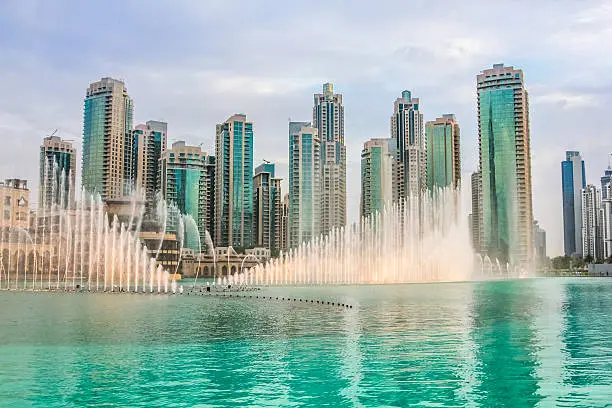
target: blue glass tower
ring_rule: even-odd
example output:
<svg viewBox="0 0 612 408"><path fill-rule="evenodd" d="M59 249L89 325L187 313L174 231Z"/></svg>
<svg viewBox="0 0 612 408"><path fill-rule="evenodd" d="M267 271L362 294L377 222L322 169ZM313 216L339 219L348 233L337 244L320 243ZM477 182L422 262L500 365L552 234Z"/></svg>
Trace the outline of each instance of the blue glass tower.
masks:
<svg viewBox="0 0 612 408"><path fill-rule="evenodd" d="M216 218L215 229L215 246L232 246L236 248L252 248L254 244L253 175L253 123L247 121L245 114L235 114L216 127L216 181L215 214Z"/></svg>
<svg viewBox="0 0 612 408"><path fill-rule="evenodd" d="M582 195L581 191L586 188L585 166L579 152L575 151L566 151L566 161L561 162L562 178L563 212L564 236L564 251L566 256L571 256L582 257L582 250L583 246L582 239Z"/></svg>
<svg viewBox="0 0 612 408"><path fill-rule="evenodd" d="M204 246L205 231L208 230L213 236L213 224L214 216L213 205L215 173L215 157L208 155L197 146L186 146L184 141L174 142L171 148L162 153L160 161L160 182L162 195L167 202L174 205L181 214L191 216L199 230L199 238L194 232L190 225L185 225L185 246L197 252ZM178 231L176 214L170 213L166 232L174 233Z"/></svg>

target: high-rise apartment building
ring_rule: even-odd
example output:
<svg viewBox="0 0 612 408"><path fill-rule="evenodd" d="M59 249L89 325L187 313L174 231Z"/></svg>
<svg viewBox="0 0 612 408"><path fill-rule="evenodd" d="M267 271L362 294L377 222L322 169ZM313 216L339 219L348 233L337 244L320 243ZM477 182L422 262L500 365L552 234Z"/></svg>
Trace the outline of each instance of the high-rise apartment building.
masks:
<svg viewBox="0 0 612 408"><path fill-rule="evenodd" d="M536 265L540 267L545 266L547 262L547 258L546 231L539 226L538 221L534 220L533 227L534 246L535 250L536 260Z"/></svg>
<svg viewBox="0 0 612 408"><path fill-rule="evenodd" d="M119 198L131 192L133 187L132 138L133 103L128 94L124 82L110 78L104 78L93 83L87 88L84 105L83 144L82 167L82 184L88 192L100 194L103 200L110 200Z"/></svg>
<svg viewBox="0 0 612 408"><path fill-rule="evenodd" d="M534 259L533 246L533 222L528 94L524 86L522 70L496 63L492 69L486 69L477 75L479 148L482 194L482 251L502 262L508 262L530 268Z"/></svg>
<svg viewBox="0 0 612 408"><path fill-rule="evenodd" d="M288 237L290 247L294 248L303 242L307 242L321 234L321 173L321 154L322 144L318 134L318 129L305 122L289 122L289 192Z"/></svg>
<svg viewBox="0 0 612 408"><path fill-rule="evenodd" d="M69 208L74 202L75 191L76 163L76 150L70 141L66 141L57 136L50 136L44 138L43 142L40 148L40 165L39 202L38 204L39 208L50 208L54 206L58 206L62 208Z"/></svg>
<svg viewBox="0 0 612 408"><path fill-rule="evenodd" d="M472 210L470 220L470 226L472 242L472 246L477 253L481 252L482 230L483 232L482 221L482 202L481 179L481 175L480 170L471 174L471 204Z"/></svg>
<svg viewBox="0 0 612 408"><path fill-rule="evenodd" d="M215 157L209 155L197 146L188 146L182 141L173 143L172 148L165 151L161 154L160 165L160 185L163 198L171 205L175 205L180 213L192 217L199 231L199 236L194 233L193 226L188 223L185 224L184 246L197 251L205 247L205 231L214 236ZM176 214L169 214L167 232L175 233L179 231L177 223Z"/></svg>
<svg viewBox="0 0 612 408"><path fill-rule="evenodd" d="M394 171L394 191L393 200L397 202L409 196L419 196L426 184L426 160L425 141L423 129L423 116L420 110L419 98L413 98L410 91L404 90L401 97L394 102L394 112L391 118L391 137L396 143L396 165Z"/></svg>
<svg viewBox="0 0 612 408"><path fill-rule="evenodd" d="M434 121L429 121L425 123L426 143L426 182L429 190L436 188L444 188L450 186L457 189L460 185L461 177L460 144L460 129L455 119L455 114L446 114Z"/></svg>
<svg viewBox="0 0 612 408"><path fill-rule="evenodd" d="M612 163L608 165L608 167L604 172L604 176L601 177L601 183L602 199L607 199L612 197L608 196L608 189L606 189L606 186L612 183ZM612 160L612 155L610 157Z"/></svg>
<svg viewBox="0 0 612 408"><path fill-rule="evenodd" d="M566 151L566 160L561 162L562 180L563 216L564 238L564 252L566 256L582 257L582 251L583 247L582 240L582 190L586 188L585 165L580 153L576 151Z"/></svg>
<svg viewBox="0 0 612 408"><path fill-rule="evenodd" d="M366 217L373 213L382 211L385 206L392 202L393 194L393 182L392 173L395 157L395 145L393 139L372 139L364 143L361 155L361 189L360 212L362 217Z"/></svg>
<svg viewBox="0 0 612 408"><path fill-rule="evenodd" d="M582 254L585 258L589 258L593 261L603 261L603 248L601 211L601 193L599 189L593 185L587 185L585 189L582 189L581 193L582 227L581 225L582 241Z"/></svg>
<svg viewBox="0 0 612 408"><path fill-rule="evenodd" d="M255 175L253 180L254 192L254 207L255 220L254 224L255 246L268 248L274 253L282 248L282 234L281 230L282 214L281 189L281 178L275 178L275 165L272 163L264 163L255 168Z"/></svg>
<svg viewBox="0 0 612 408"><path fill-rule="evenodd" d="M607 198L602 198L601 208L600 212L602 248L603 254L603 259L608 262L611 260L612 256L612 184L607 183L604 190L602 190L602 197L605 195Z"/></svg>
<svg viewBox="0 0 612 408"><path fill-rule="evenodd" d="M280 249L284 251L288 250L290 248L289 241L289 195L287 192L283 197L282 203L281 218L281 232L280 230L281 244Z"/></svg>
<svg viewBox="0 0 612 408"><path fill-rule="evenodd" d="M223 123L216 125L216 178L215 215L216 219L215 228L215 246L229 246L245 248L250 248L254 246L253 224L254 220L253 201L253 123L248 121L245 114L234 114Z"/></svg>
<svg viewBox="0 0 612 408"><path fill-rule="evenodd" d="M159 167L160 159L167 146L167 123L156 121L147 121L146 124L141 124L136 126L133 132L133 150L134 154L133 163L135 171L135 190L145 198L145 214L150 216L154 212L156 203L155 202L156 194L161 186L159 178L160 174Z"/></svg>
<svg viewBox="0 0 612 408"><path fill-rule="evenodd" d="M323 93L314 95L313 121L312 126L317 129L321 144L321 207L321 233L326 233L335 227L343 227L346 223L346 150L344 138L344 108L342 104L342 95L333 93L333 84L327 83L323 85Z"/></svg>

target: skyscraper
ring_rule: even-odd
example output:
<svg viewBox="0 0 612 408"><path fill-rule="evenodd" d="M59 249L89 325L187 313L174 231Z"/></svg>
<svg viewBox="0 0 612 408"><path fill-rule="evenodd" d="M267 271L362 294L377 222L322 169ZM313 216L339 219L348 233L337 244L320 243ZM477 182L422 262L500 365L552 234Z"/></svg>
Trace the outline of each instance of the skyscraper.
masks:
<svg viewBox="0 0 612 408"><path fill-rule="evenodd" d="M289 194L285 193L283 197L282 203L281 220L281 230L280 234L281 238L281 244L280 249L284 251L290 248L289 241Z"/></svg>
<svg viewBox="0 0 612 408"><path fill-rule="evenodd" d="M542 267L546 265L546 255L547 251L546 238L546 231L539 226L538 221L534 220L533 226L534 232L533 231L534 241L534 245L536 256L536 262L537 266Z"/></svg>
<svg viewBox="0 0 612 408"><path fill-rule="evenodd" d="M472 210L470 220L471 224L472 246L477 253L481 252L482 230L483 230L482 223L482 202L481 179L481 175L480 171L478 171L471 174L471 204Z"/></svg>
<svg viewBox="0 0 612 408"><path fill-rule="evenodd" d="M305 122L289 122L289 207L288 234L290 247L295 248L301 243L309 241L321 233L321 220L320 216L321 208L321 144L318 134L318 129Z"/></svg>
<svg viewBox="0 0 612 408"><path fill-rule="evenodd" d="M582 223L581 229L582 237L582 253L585 258L590 257L592 261L599 261L603 260L603 245L602 232L601 228L602 224L600 217L601 201L601 193L599 189L593 185L588 185L581 191Z"/></svg>
<svg viewBox="0 0 612 408"><path fill-rule="evenodd" d="M368 216L375 212L381 212L386 205L392 202L393 192L392 173L395 156L395 145L393 139L372 139L364 143L364 147L361 154L361 198L360 202L361 216Z"/></svg>
<svg viewBox="0 0 612 408"><path fill-rule="evenodd" d="M57 136L49 136L44 139L40 149L40 166L39 203L39 208L45 207L50 209L54 204L66 209L74 203L75 190L76 164L76 150L69 141L65 141Z"/></svg>
<svg viewBox="0 0 612 408"><path fill-rule="evenodd" d="M270 249L273 253L281 248L281 224L282 220L281 185L281 178L275 178L275 165L272 163L265 163L255 168L255 174L253 182L254 186L254 208L255 220L254 225L255 245L259 247L264 247Z"/></svg>
<svg viewBox="0 0 612 408"><path fill-rule="evenodd" d="M561 162L562 180L563 210L564 242L564 251L566 256L571 256L582 257L582 200L581 191L586 188L585 166L579 152L575 151L566 151L566 161Z"/></svg>
<svg viewBox="0 0 612 408"><path fill-rule="evenodd" d="M602 241L603 259L609 262L612 257L612 184L608 183L605 187L605 196L608 198L602 199L601 212L601 227ZM604 192L602 189L602 197L604 196Z"/></svg>
<svg viewBox="0 0 612 408"><path fill-rule="evenodd" d="M453 114L446 114L434 121L428 121L425 126L426 134L426 147L427 151L426 162L427 166L426 179L428 189L432 191L435 187L442 188L449 186L455 188L459 187L461 179L460 140L460 130Z"/></svg>
<svg viewBox="0 0 612 408"><path fill-rule="evenodd" d="M418 196L426 185L426 165L425 142L423 130L423 116L419 109L420 105L419 98L412 98L410 91L404 90L401 97L394 102L394 112L391 118L391 137L395 140L397 157L394 172L394 191L393 200L397 202L404 198L414 195Z"/></svg>
<svg viewBox="0 0 612 408"><path fill-rule="evenodd" d="M253 202L253 124L248 122L245 114L235 114L216 127L216 181L215 212L216 222L215 229L216 237L215 246L228 246L250 248L254 246L253 222L254 221Z"/></svg>
<svg viewBox="0 0 612 408"><path fill-rule="evenodd" d="M502 262L507 262L529 268L534 260L533 247L533 223L528 94L524 86L522 70L496 63L492 69L483 70L477 77L478 107L478 120L482 199L482 251Z"/></svg>
<svg viewBox="0 0 612 408"><path fill-rule="evenodd" d="M88 87L84 103L83 147L82 166L82 183L87 191L100 194L103 200L109 200L119 198L131 192L133 183L132 121L133 113L133 103L128 95L124 82L110 78L103 78Z"/></svg>
<svg viewBox="0 0 612 408"><path fill-rule="evenodd" d="M166 149L167 141L167 123L156 121L147 121L145 125L141 124L136 126L133 132L133 146L134 154L133 163L135 171L135 189L145 197L145 213L150 216L155 207L155 198L160 184L159 179L159 164L161 156Z"/></svg>
<svg viewBox="0 0 612 408"><path fill-rule="evenodd" d="M333 94L333 85L327 82L323 87L323 94L314 94L313 122L312 126L316 128L321 142L321 216L321 233L326 233L335 227L340 227L346 225L346 149L344 139L344 108L342 104L342 94Z"/></svg>
<svg viewBox="0 0 612 408"><path fill-rule="evenodd" d="M612 183L612 163L609 163L608 167L604 172L604 176L601 177L601 183L602 199L612 198L607 195L609 190L605 187L611 183ZM612 159L612 155L610 155L610 159Z"/></svg>
<svg viewBox="0 0 612 408"><path fill-rule="evenodd" d="M165 151L161 154L160 165L160 183L162 195L167 202L176 206L180 213L192 217L199 231L199 236L194 234L192 225L185 224L185 246L197 251L205 247L205 233L207 229L212 237L214 233L214 207L215 157L209 155L197 146L186 146L184 141L173 142L172 148ZM179 230L173 213L169 215L167 232L175 233Z"/></svg>

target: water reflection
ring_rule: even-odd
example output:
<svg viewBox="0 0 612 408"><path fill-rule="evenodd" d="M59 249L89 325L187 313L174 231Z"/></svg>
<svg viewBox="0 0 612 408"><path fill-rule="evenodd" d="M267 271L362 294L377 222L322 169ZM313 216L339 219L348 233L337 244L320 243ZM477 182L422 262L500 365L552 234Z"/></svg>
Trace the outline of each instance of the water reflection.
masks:
<svg viewBox="0 0 612 408"><path fill-rule="evenodd" d="M486 283L475 286L473 315L474 325L472 332L473 342L476 346L477 365L476 370L479 384L475 388L475 398L482 404L499 407L527 407L534 406L543 398L539 391L539 379L536 374L538 347L534 322L535 316L542 307L538 294L534 291L532 286L527 286L518 281Z"/></svg>
<svg viewBox="0 0 612 408"><path fill-rule="evenodd" d="M604 406L612 400L612 327L608 318L612 305L612 284L607 281L549 279L480 283L357 287L272 289L265 294L303 298L320 298L351 303L356 307L352 310L283 300L93 295L64 296L49 294L5 293L0 300L0 406L29 405L49 407L95 405L146 406L172 405L177 407L198 405L239 406L426 406Z"/></svg>

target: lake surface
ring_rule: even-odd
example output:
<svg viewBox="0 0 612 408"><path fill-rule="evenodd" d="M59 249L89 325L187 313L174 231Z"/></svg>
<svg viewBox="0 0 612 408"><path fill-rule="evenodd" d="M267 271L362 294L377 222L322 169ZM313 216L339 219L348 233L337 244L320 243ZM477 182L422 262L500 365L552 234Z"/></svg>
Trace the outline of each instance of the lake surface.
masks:
<svg viewBox="0 0 612 408"><path fill-rule="evenodd" d="M274 288L260 291L257 295L350 303L353 309L295 301L189 296L29 293L0 292L0 407L135 406L328 406L341 407L364 406L601 407L612 406L612 279L555 278L469 283L308 288Z"/></svg>

